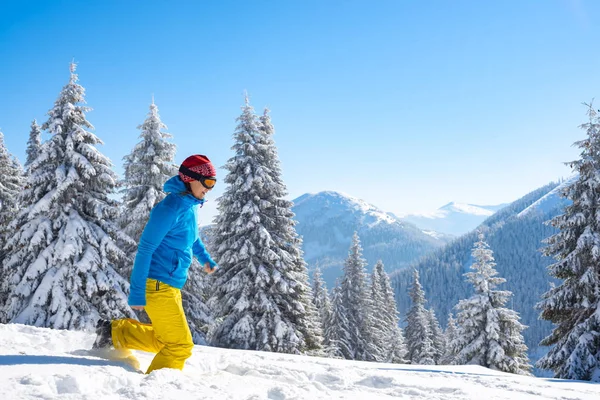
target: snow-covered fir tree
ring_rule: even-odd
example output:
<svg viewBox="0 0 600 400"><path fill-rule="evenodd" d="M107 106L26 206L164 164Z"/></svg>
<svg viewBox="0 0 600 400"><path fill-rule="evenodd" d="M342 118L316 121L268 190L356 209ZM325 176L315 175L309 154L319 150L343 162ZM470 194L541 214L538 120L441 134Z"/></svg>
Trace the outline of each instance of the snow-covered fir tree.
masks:
<svg viewBox="0 0 600 400"><path fill-rule="evenodd" d="M404 341L403 333L399 325L399 318L394 294L389 277L385 271L383 262L380 259L375 266L371 276L372 284L373 314L379 316L378 321L381 325L374 331L382 334L379 345L382 357L379 361L395 363L407 363L405 358L407 351Z"/></svg>
<svg viewBox="0 0 600 400"><path fill-rule="evenodd" d="M259 119L258 128L261 134L257 136L257 145L258 153L264 164L270 167L271 172L269 176L272 180L271 190L273 194L271 207L267 207L269 217L265 219L265 225L275 245L283 250L282 254L291 256L288 274L289 278L294 279L298 285L292 292L296 302L302 306L303 310L295 319L296 327L303 334L309 354L319 355L322 348L323 336L322 327L318 312L313 303L312 288L310 284L307 266L303 256L302 247L302 241L295 228L296 222L292 211L293 203L283 198L288 195L286 186L282 179L282 172L276 145L273 138L274 130L269 113L269 109L265 108ZM287 300L280 304L280 308L288 308ZM248 104L247 95L245 104Z"/></svg>
<svg viewBox="0 0 600 400"><path fill-rule="evenodd" d="M385 362L394 363L399 363L406 364L410 361L407 358L408 351L407 346L405 342L403 330L398 326L396 326L393 333L391 334L388 349L388 357Z"/></svg>
<svg viewBox="0 0 600 400"><path fill-rule="evenodd" d="M10 223L19 209L19 204L18 197L24 187L24 180L23 171L18 161L9 151L5 146L3 133L0 130L0 264L4 255L4 246L8 237L12 230L9 226ZM5 300L0 295L0 301Z"/></svg>
<svg viewBox="0 0 600 400"><path fill-rule="evenodd" d="M455 354L453 353L451 343L456 339L457 329L456 322L452 313L449 313L446 329L444 333L445 345L445 352L439 364L450 364L453 362Z"/></svg>
<svg viewBox="0 0 600 400"><path fill-rule="evenodd" d="M322 341L317 314L312 303L312 293L308 278L308 273L301 252L301 240L295 230L291 202L284 199L287 192L282 180L277 153L272 137L272 128L267 116L258 120L247 98L234 135L234 156L229 159L225 167L229 171L224 180L227 185L224 193L219 199L218 214L213 235L213 254L220 264L213 283L215 290L208 304L214 310L215 324L210 330L209 341L214 345L222 347L296 353L319 349Z"/></svg>
<svg viewBox="0 0 600 400"><path fill-rule="evenodd" d="M583 380L600 382L600 228L598 224L600 213L598 209L600 202L600 120L596 111L590 103L588 107L589 122L581 126L587 132L587 138L575 143L582 151L579 159L567 164L579 173L577 180L565 188L562 196L573 202L565 208L563 213L550 221L551 225L559 229L559 232L547 240L548 245L542 250L546 256L552 256L557 261L548 268L550 275L561 280L560 284L545 293L538 305L541 310L541 318L552 322L555 326L551 334L542 340L541 345L553 347L537 364L540 368L552 370L557 378Z"/></svg>
<svg viewBox="0 0 600 400"><path fill-rule="evenodd" d="M406 316L406 321L405 334L407 349L407 357L411 364L435 365L435 350L431 338L430 320L428 311L425 308L425 294L419 280L419 274L416 269L413 274L413 283L409 294L412 301L412 304Z"/></svg>
<svg viewBox="0 0 600 400"><path fill-rule="evenodd" d="M431 340L433 345L434 351L434 358L435 364L439 364L441 359L445 353L445 340L444 335L434 311L432 307L428 310L428 314L430 326Z"/></svg>
<svg viewBox="0 0 600 400"><path fill-rule="evenodd" d="M96 149L103 142L88 130L93 128L84 115L90 109L84 106L84 88L76 82L75 64L71 64L70 81L61 91L43 126L52 136L42 147L42 151L29 167L27 187L21 198L26 208L20 212L11 225L15 232L6 244L7 254L3 262L4 288L10 294L2 311L2 321L58 328L77 329L92 329L100 316L108 318L133 317L133 313L127 304L128 283L114 270L113 265L126 255L114 243L122 235L116 227L117 203L109 197L115 190L117 177L111 168L111 161Z"/></svg>
<svg viewBox="0 0 600 400"><path fill-rule="evenodd" d="M370 298L370 305L371 309L368 312L372 320L371 329L371 337L373 348L377 350L374 355L376 360L381 362L386 360L387 356L388 335L390 326L385 313L385 305L384 294L381 286L382 282L381 275L383 272L383 263L378 259L371 275Z"/></svg>
<svg viewBox="0 0 600 400"><path fill-rule="evenodd" d="M24 166L26 170L37 157L39 155L41 146L41 131L40 127L37 123L36 119L34 119L31 124L31 126L26 152L27 157Z"/></svg>
<svg viewBox="0 0 600 400"><path fill-rule="evenodd" d="M372 308L372 301L367 279L366 262L362 256L362 249L357 231L353 236L347 259L345 260L340 287L340 296L345 308L347 326L343 329L350 333L350 354L344 354L347 359L367 361L376 361L379 355L377 343L374 339L375 333L373 328L374 324L371 316Z"/></svg>
<svg viewBox="0 0 600 400"><path fill-rule="evenodd" d="M145 121L137 128L142 131L139 136L141 140L135 145L130 154L124 157L124 178L121 183L123 196L122 212L119 219L119 224L125 233L135 241L135 243L124 243L120 245L133 260L136 250L135 246L139 240L149 217L151 209L166 196L162 186L171 177L177 174L177 167L174 162L176 148L175 144L166 141L173 136L163 130L168 128L161 121L156 104L153 100ZM127 263L125 269L119 272L127 279L131 273L132 263Z"/></svg>
<svg viewBox="0 0 600 400"><path fill-rule="evenodd" d="M210 326L213 322L211 311L206 304L208 300L207 282L212 278L203 272L203 268L195 258L193 258L186 283L181 291L183 306L190 330L195 344L202 345L207 345L207 340L206 336Z"/></svg>
<svg viewBox="0 0 600 400"><path fill-rule="evenodd" d="M472 252L475 262L470 266L473 271L464 274L469 282L473 285L475 293L469 299L461 300L456 307L458 311L457 317L458 329L454 340L451 345L455 354L453 364L474 364L506 372L529 375L531 369L522 333L525 328L520 322L518 313L503 306L513 294L509 291L494 290L498 285L504 283L505 279L497 276L497 272L494 268L495 264L492 250L484 240L484 235L480 232Z"/></svg>
<svg viewBox="0 0 600 400"><path fill-rule="evenodd" d="M318 314L323 334L328 321L329 321L332 310L331 302L326 285L322 277L320 268L317 266L314 271L312 284L313 296L313 303Z"/></svg>
<svg viewBox="0 0 600 400"><path fill-rule="evenodd" d="M348 329L349 325L346 316L347 314L341 293L341 287L338 280L332 292L332 311L327 322L324 327L324 349L325 353L328 357L335 358L348 359L352 357L351 335Z"/></svg>

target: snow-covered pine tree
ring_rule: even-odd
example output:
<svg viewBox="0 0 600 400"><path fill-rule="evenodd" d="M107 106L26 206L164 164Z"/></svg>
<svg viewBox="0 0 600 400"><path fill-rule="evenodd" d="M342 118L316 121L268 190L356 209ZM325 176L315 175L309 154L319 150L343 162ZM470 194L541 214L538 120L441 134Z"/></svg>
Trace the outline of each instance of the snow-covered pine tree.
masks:
<svg viewBox="0 0 600 400"><path fill-rule="evenodd" d="M353 355L351 340L351 334L348 330L349 324L346 317L347 313L341 293L341 286L337 280L336 285L332 291L332 311L324 328L324 350L326 355L332 358L351 359Z"/></svg>
<svg viewBox="0 0 600 400"><path fill-rule="evenodd" d="M139 136L141 140L137 143L130 153L124 157L124 178L121 183L123 196L122 212L119 219L119 224L124 232L136 242L119 244L133 260L136 250L136 245L148 220L151 209L166 196L162 186L171 177L177 174L178 169L174 162L176 145L167 141L172 136L162 130L168 128L161 121L157 107L153 100L145 121L137 128L142 131ZM127 263L120 272L124 277L128 278L132 268L132 263Z"/></svg>
<svg viewBox="0 0 600 400"><path fill-rule="evenodd" d="M531 368L527 354L527 347L524 342L522 332L526 327L519 322L519 316L517 312L504 307L512 293L508 291L494 290L498 285L505 282L504 278L498 277L492 251L484 240L484 234L479 232L478 239L473 248L472 255L475 261L471 266L472 271L464 274L469 282L473 284L475 294L467 300L461 300L456 307L458 311L457 317L458 327L455 339L451 345L455 354L454 364L474 364L506 372L529 375Z"/></svg>
<svg viewBox="0 0 600 400"><path fill-rule="evenodd" d="M36 119L34 119L31 124L31 127L26 151L27 157L26 161L24 165L25 169L28 170L28 168L35 159L36 159L40 152L41 144L41 131L40 127L37 123Z"/></svg>
<svg viewBox="0 0 600 400"><path fill-rule="evenodd" d="M49 118L41 127L53 135L42 147L42 153L31 163L27 186L21 198L26 208L20 212L11 225L15 232L6 245L7 255L3 263L3 274L7 275L8 300L3 309L3 321L66 329L92 329L100 316L108 318L133 317L133 312L127 304L128 283L114 270L113 265L126 255L114 244L121 235L116 226L117 203L108 196L114 193L117 177L112 170L110 160L98 151L95 146L103 142L87 129L94 129L84 116L89 109L84 106L84 88L80 85L72 62L70 80L62 90L52 109L48 112Z"/></svg>
<svg viewBox="0 0 600 400"><path fill-rule="evenodd" d="M404 341L403 333L399 325L399 318L394 294L389 277L385 271L383 262L380 259L376 264L372 276L372 289L374 304L373 312L380 316L381 328L383 335L383 344L380 345L383 353L382 361L394 363L407 363L405 358L407 351ZM375 294L378 290L380 295Z"/></svg>
<svg viewBox="0 0 600 400"><path fill-rule="evenodd" d="M259 119L258 127L261 134L257 138L257 149L259 149L259 157L263 160L264 164L270 167L271 172L268 176L273 180L269 190L273 194L271 206L266 208L265 226L276 246L283 250L282 255L291 257L289 267L284 267L282 271L295 286L290 292L292 300L300 306L300 311L291 319L303 335L310 354L319 355L322 348L323 336L319 314L313 303L313 296L306 263L303 258L302 245L302 240L295 230L296 222L292 211L293 203L285 199L288 193L282 178L281 166L276 146L273 137L275 132L269 114L269 110L265 108L263 114ZM288 298L279 304L280 309L289 309Z"/></svg>
<svg viewBox="0 0 600 400"><path fill-rule="evenodd" d="M207 345L207 340L206 336L210 326L213 322L211 311L206 304L207 300L207 280L212 279L203 272L203 268L195 258L193 258L186 283L181 291L183 306L190 330L195 344L202 345Z"/></svg>
<svg viewBox="0 0 600 400"><path fill-rule="evenodd" d="M350 332L350 346L351 354L345 355L348 359L367 361L377 361L378 353L377 343L372 339L375 335L373 327L371 294L368 285L366 269L365 268L367 264L362 255L362 249L357 231L353 236L351 245L348 256L344 264L340 288L340 296L345 308L346 314L345 318L348 324L343 330Z"/></svg>
<svg viewBox="0 0 600 400"><path fill-rule="evenodd" d="M551 334L542 340L541 345L554 347L536 364L541 368L552 370L557 378L583 380L600 382L600 228L598 224L600 217L598 209L600 201L600 120L595 109L589 103L588 108L589 122L580 126L586 130L587 138L574 144L582 149L580 159L566 164L579 173L578 179L565 189L561 195L573 202L565 208L564 213L551 220L550 224L561 231L547 240L548 245L543 249L544 255L554 257L557 261L548 268L550 275L561 280L562 283L546 292L537 306L541 311L541 318L550 321L556 325Z"/></svg>
<svg viewBox="0 0 600 400"><path fill-rule="evenodd" d="M324 337L325 327L330 319L330 315L332 311L332 306L327 289L326 285L322 277L320 268L316 266L313 275L313 303L318 314L322 330Z"/></svg>
<svg viewBox="0 0 600 400"><path fill-rule="evenodd" d="M439 363L445 365L452 364L455 354L453 353L451 343L456 339L457 329L456 322L454 318L452 313L449 313L446 329L444 333L445 341L445 351L444 355Z"/></svg>
<svg viewBox="0 0 600 400"><path fill-rule="evenodd" d="M386 314L386 308L383 290L381 286L382 282L383 264L381 260L378 260L371 275L370 298L370 307L369 314L372 322L371 327L371 334L372 346L376 351L374 354L376 361L383 362L387 360L388 353L387 348L389 344L389 333L391 325L388 320Z"/></svg>
<svg viewBox="0 0 600 400"><path fill-rule="evenodd" d="M425 307L425 294L420 283L418 270L414 270L413 277L414 277L413 284L409 293L412 303L411 307L407 313L406 320L405 334L407 347L407 357L411 364L434 365L435 350L431 338L430 322L428 313Z"/></svg>
<svg viewBox="0 0 600 400"><path fill-rule="evenodd" d="M434 360L437 365L445 353L445 344L444 335L434 311L432 307L428 311L430 326L431 340L433 345L434 351Z"/></svg>
<svg viewBox="0 0 600 400"><path fill-rule="evenodd" d="M18 161L8 150L5 145L3 133L0 130L0 263L2 262L5 252L3 250L9 235L12 231L9 225L19 209L19 204L18 197L23 189L25 180L24 179L22 167ZM5 300L4 296L0 295L0 301Z"/></svg>
<svg viewBox="0 0 600 400"><path fill-rule="evenodd" d="M403 330L397 325L390 339L390 344L388 348L388 357L387 362L392 363L399 363L404 364L408 363L407 357L407 347L405 343Z"/></svg>
<svg viewBox="0 0 600 400"><path fill-rule="evenodd" d="M219 268L215 274L213 294L208 305L214 310L215 324L210 330L209 341L216 346L277 352L298 353L319 348L322 340L320 335L317 315L312 302L312 293L305 264L302 258L301 241L295 231L291 203L285 200L286 190L281 179L275 144L267 131L272 128L259 121L247 98L234 135L234 155L224 167L229 171L224 180L228 185L220 198L213 237L214 256L219 262Z"/></svg>

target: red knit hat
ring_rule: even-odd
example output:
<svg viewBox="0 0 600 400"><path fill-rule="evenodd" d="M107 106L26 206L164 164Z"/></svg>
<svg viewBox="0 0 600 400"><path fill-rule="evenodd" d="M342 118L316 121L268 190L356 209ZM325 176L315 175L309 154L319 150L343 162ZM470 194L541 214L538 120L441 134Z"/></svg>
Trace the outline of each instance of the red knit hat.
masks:
<svg viewBox="0 0 600 400"><path fill-rule="evenodd" d="M216 171L210 160L204 155L192 155L185 159L181 165L179 172L179 175L182 181L187 183L196 179L186 175L181 169L188 169L196 173L205 177L216 177Z"/></svg>

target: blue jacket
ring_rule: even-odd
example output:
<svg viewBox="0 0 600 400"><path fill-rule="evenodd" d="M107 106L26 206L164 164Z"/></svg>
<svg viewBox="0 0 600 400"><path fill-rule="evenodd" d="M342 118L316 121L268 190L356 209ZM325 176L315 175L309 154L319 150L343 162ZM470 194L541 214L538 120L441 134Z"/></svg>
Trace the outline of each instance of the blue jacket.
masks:
<svg viewBox="0 0 600 400"><path fill-rule="evenodd" d="M197 206L203 204L205 200L200 200L189 194L182 194L186 189L184 184L177 175L165 182L164 190L168 195L151 210L150 217L140 239L130 280L130 292L128 304L132 306L146 306L146 281L149 277L180 289L184 286L193 254L202 264L209 263L212 268L217 264L212 260L199 236L196 216Z"/></svg>

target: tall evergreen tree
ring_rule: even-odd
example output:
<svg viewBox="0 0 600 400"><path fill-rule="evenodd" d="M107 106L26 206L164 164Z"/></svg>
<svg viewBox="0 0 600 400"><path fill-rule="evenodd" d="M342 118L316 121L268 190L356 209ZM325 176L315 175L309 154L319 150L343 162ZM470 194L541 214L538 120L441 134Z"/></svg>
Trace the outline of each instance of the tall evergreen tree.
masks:
<svg viewBox="0 0 600 400"><path fill-rule="evenodd" d="M351 334L348 330L349 324L346 317L347 313L343 298L340 285L337 283L332 292L332 311L324 328L324 350L326 355L332 358L351 359L353 355L351 340Z"/></svg>
<svg viewBox="0 0 600 400"><path fill-rule="evenodd" d="M419 272L415 270L413 276L413 284L409 294L412 301L411 307L407 313L405 332L407 348L407 357L412 364L435 365L435 350L431 338L430 321L428 313L425 307L425 294L419 280Z"/></svg>
<svg viewBox="0 0 600 400"><path fill-rule="evenodd" d="M12 231L9 225L12 220L19 209L19 204L18 197L24 186L24 178L22 169L18 161L7 149L4 142L4 135L0 131L0 264L4 256L4 247L9 235ZM5 300L4 296L0 296L0 301Z"/></svg>
<svg viewBox="0 0 600 400"><path fill-rule="evenodd" d="M26 207L10 225L16 232L8 241L6 248L8 253L3 263L3 273L7 278L4 289L10 293L3 310L2 321L58 328L77 329L89 329L94 327L99 317L114 318L135 316L127 304L128 283L112 268L125 254L114 243L122 235L116 227L117 203L108 196L114 193L117 177L112 170L110 160L98 151L95 146L103 142L87 129L94 129L84 116L89 109L84 106L84 88L76 82L75 64L71 64L70 81L62 90L42 128L48 130L52 136L42 147L42 153L31 163L27 186L21 198Z"/></svg>
<svg viewBox="0 0 600 400"><path fill-rule="evenodd" d="M396 326L390 338L390 342L388 348L388 357L385 362L394 363L398 363L405 364L409 362L407 358L408 351L407 346L405 342L403 330L398 326Z"/></svg>
<svg viewBox="0 0 600 400"><path fill-rule="evenodd" d="M452 313L449 313L447 325L446 329L444 333L445 341L445 352L440 362L442 364L450 364L453 362L455 355L452 350L451 343L456 339L457 329L456 322L454 318Z"/></svg>
<svg viewBox="0 0 600 400"><path fill-rule="evenodd" d="M162 186L171 177L177 174L177 168L174 164L176 145L167 141L172 136L162 130L168 128L161 121L156 104L152 101L146 120L138 128L141 132L139 141L128 155L124 157L124 179L122 183L123 203L122 212L120 216L119 223L124 232L136 242L121 245L133 259L135 252L135 245L139 240L149 217L151 209L166 196ZM129 262L126 268L121 272L123 276L129 277L132 266Z"/></svg>
<svg viewBox="0 0 600 400"><path fill-rule="evenodd" d="M543 250L545 256L553 256L556 262L548 267L549 274L563 282L544 293L537 307L541 309L541 318L556 324L551 334L542 340L541 345L554 347L536 364L541 368L553 370L556 378L584 380L600 382L600 227L598 223L600 216L598 209L600 202L600 120L596 111L590 103L588 107L589 122L581 126L587 132L587 138L574 144L582 149L580 159L566 164L580 173L577 180L565 188L562 196L571 200L571 204L565 207L564 213L551 220L550 224L561 231L547 239L548 246Z"/></svg>
<svg viewBox="0 0 600 400"><path fill-rule="evenodd" d="M270 167L271 172L268 176L273 180L270 189L273 195L271 206L266 208L268 216L265 220L265 225L276 246L283 250L283 254L291 257L289 266L284 267L290 279L294 280L296 287L292 292L292 301L297 302L303 310L293 318L295 324L304 337L307 349L313 354L318 355L322 349L323 335L318 310L314 307L312 290L309 280L308 269L303 257L302 246L302 240L294 228L297 223L294 219L295 215L292 211L293 203L285 199L288 193L282 178L281 165L273 136L275 132L267 107L259 119L258 128L261 134L257 136L257 149L264 164ZM280 308L289 308L288 300L279 303Z"/></svg>
<svg viewBox="0 0 600 400"><path fill-rule="evenodd" d="M429 322L430 326L431 340L433 345L434 351L434 358L435 364L439 364L441 359L445 353L445 339L434 310L431 307L428 311Z"/></svg>
<svg viewBox="0 0 600 400"><path fill-rule="evenodd" d="M26 161L24 165L25 169L28 169L32 162L36 159L40 152L41 144L41 131L40 127L37 123L36 118L32 121L26 152L27 156Z"/></svg>
<svg viewBox="0 0 600 400"><path fill-rule="evenodd" d="M313 274L313 304L318 314L321 327L324 336L325 327L330 319L330 317L332 310L331 300L330 300L326 285L324 281L319 267L317 266Z"/></svg>
<svg viewBox="0 0 600 400"><path fill-rule="evenodd" d="M372 276L372 293L374 305L373 310L373 315L379 315L380 330L382 334L382 339L379 345L382 352L382 357L381 361L396 363L407 363L405 358L407 351L404 341L403 333L399 325L399 319L397 307L393 291L389 277L385 271L383 262L380 259L376 264Z"/></svg>
<svg viewBox="0 0 600 400"><path fill-rule="evenodd" d="M391 326L389 318L386 314L386 307L382 284L383 264L381 260L378 260L371 275L370 298L370 304L371 308L368 312L372 319L371 332L372 347L376 350L374 355L376 360L380 362L386 361L388 354L387 348L389 345L389 333Z"/></svg>
<svg viewBox="0 0 600 400"><path fill-rule="evenodd" d="M347 325L344 330L350 333L350 353L344 356L349 359L367 361L376 361L378 354L377 344L373 339L374 335L373 324L371 319L372 303L367 280L366 263L362 256L362 248L360 244L360 240L356 231L353 236L348 258L345 260L340 289L340 295L345 307Z"/></svg>
<svg viewBox="0 0 600 400"><path fill-rule="evenodd" d="M210 326L213 322L212 313L206 304L208 300L207 291L207 281L211 278L202 271L202 267L197 260L193 258L186 283L181 292L183 306L190 330L195 344L202 345L207 345L207 333Z"/></svg>
<svg viewBox="0 0 600 400"><path fill-rule="evenodd" d="M210 331L210 342L214 345L223 347L294 353L319 349L322 341L319 330L317 315L312 302L312 292L308 280L308 274L301 252L301 240L295 232L291 202L284 200L286 189L282 181L276 149L272 137L272 128L267 118L259 121L247 99L234 134L234 155L224 167L229 171L224 181L228 185L219 201L219 210L213 235L215 254L220 266L215 275L214 292L209 303L215 314L216 323Z"/></svg>
<svg viewBox="0 0 600 400"><path fill-rule="evenodd" d="M500 284L506 282L504 278L498 277L492 251L484 240L484 234L480 232L472 252L475 262L470 266L473 271L465 274L468 280L474 287L474 295L468 299L460 301L456 307L459 311L457 315L458 325L458 331L452 345L455 355L454 364L475 364L501 371L529 375L531 369L522 333L525 328L519 321L519 313L503 307L513 293L509 291L493 290Z"/></svg>

